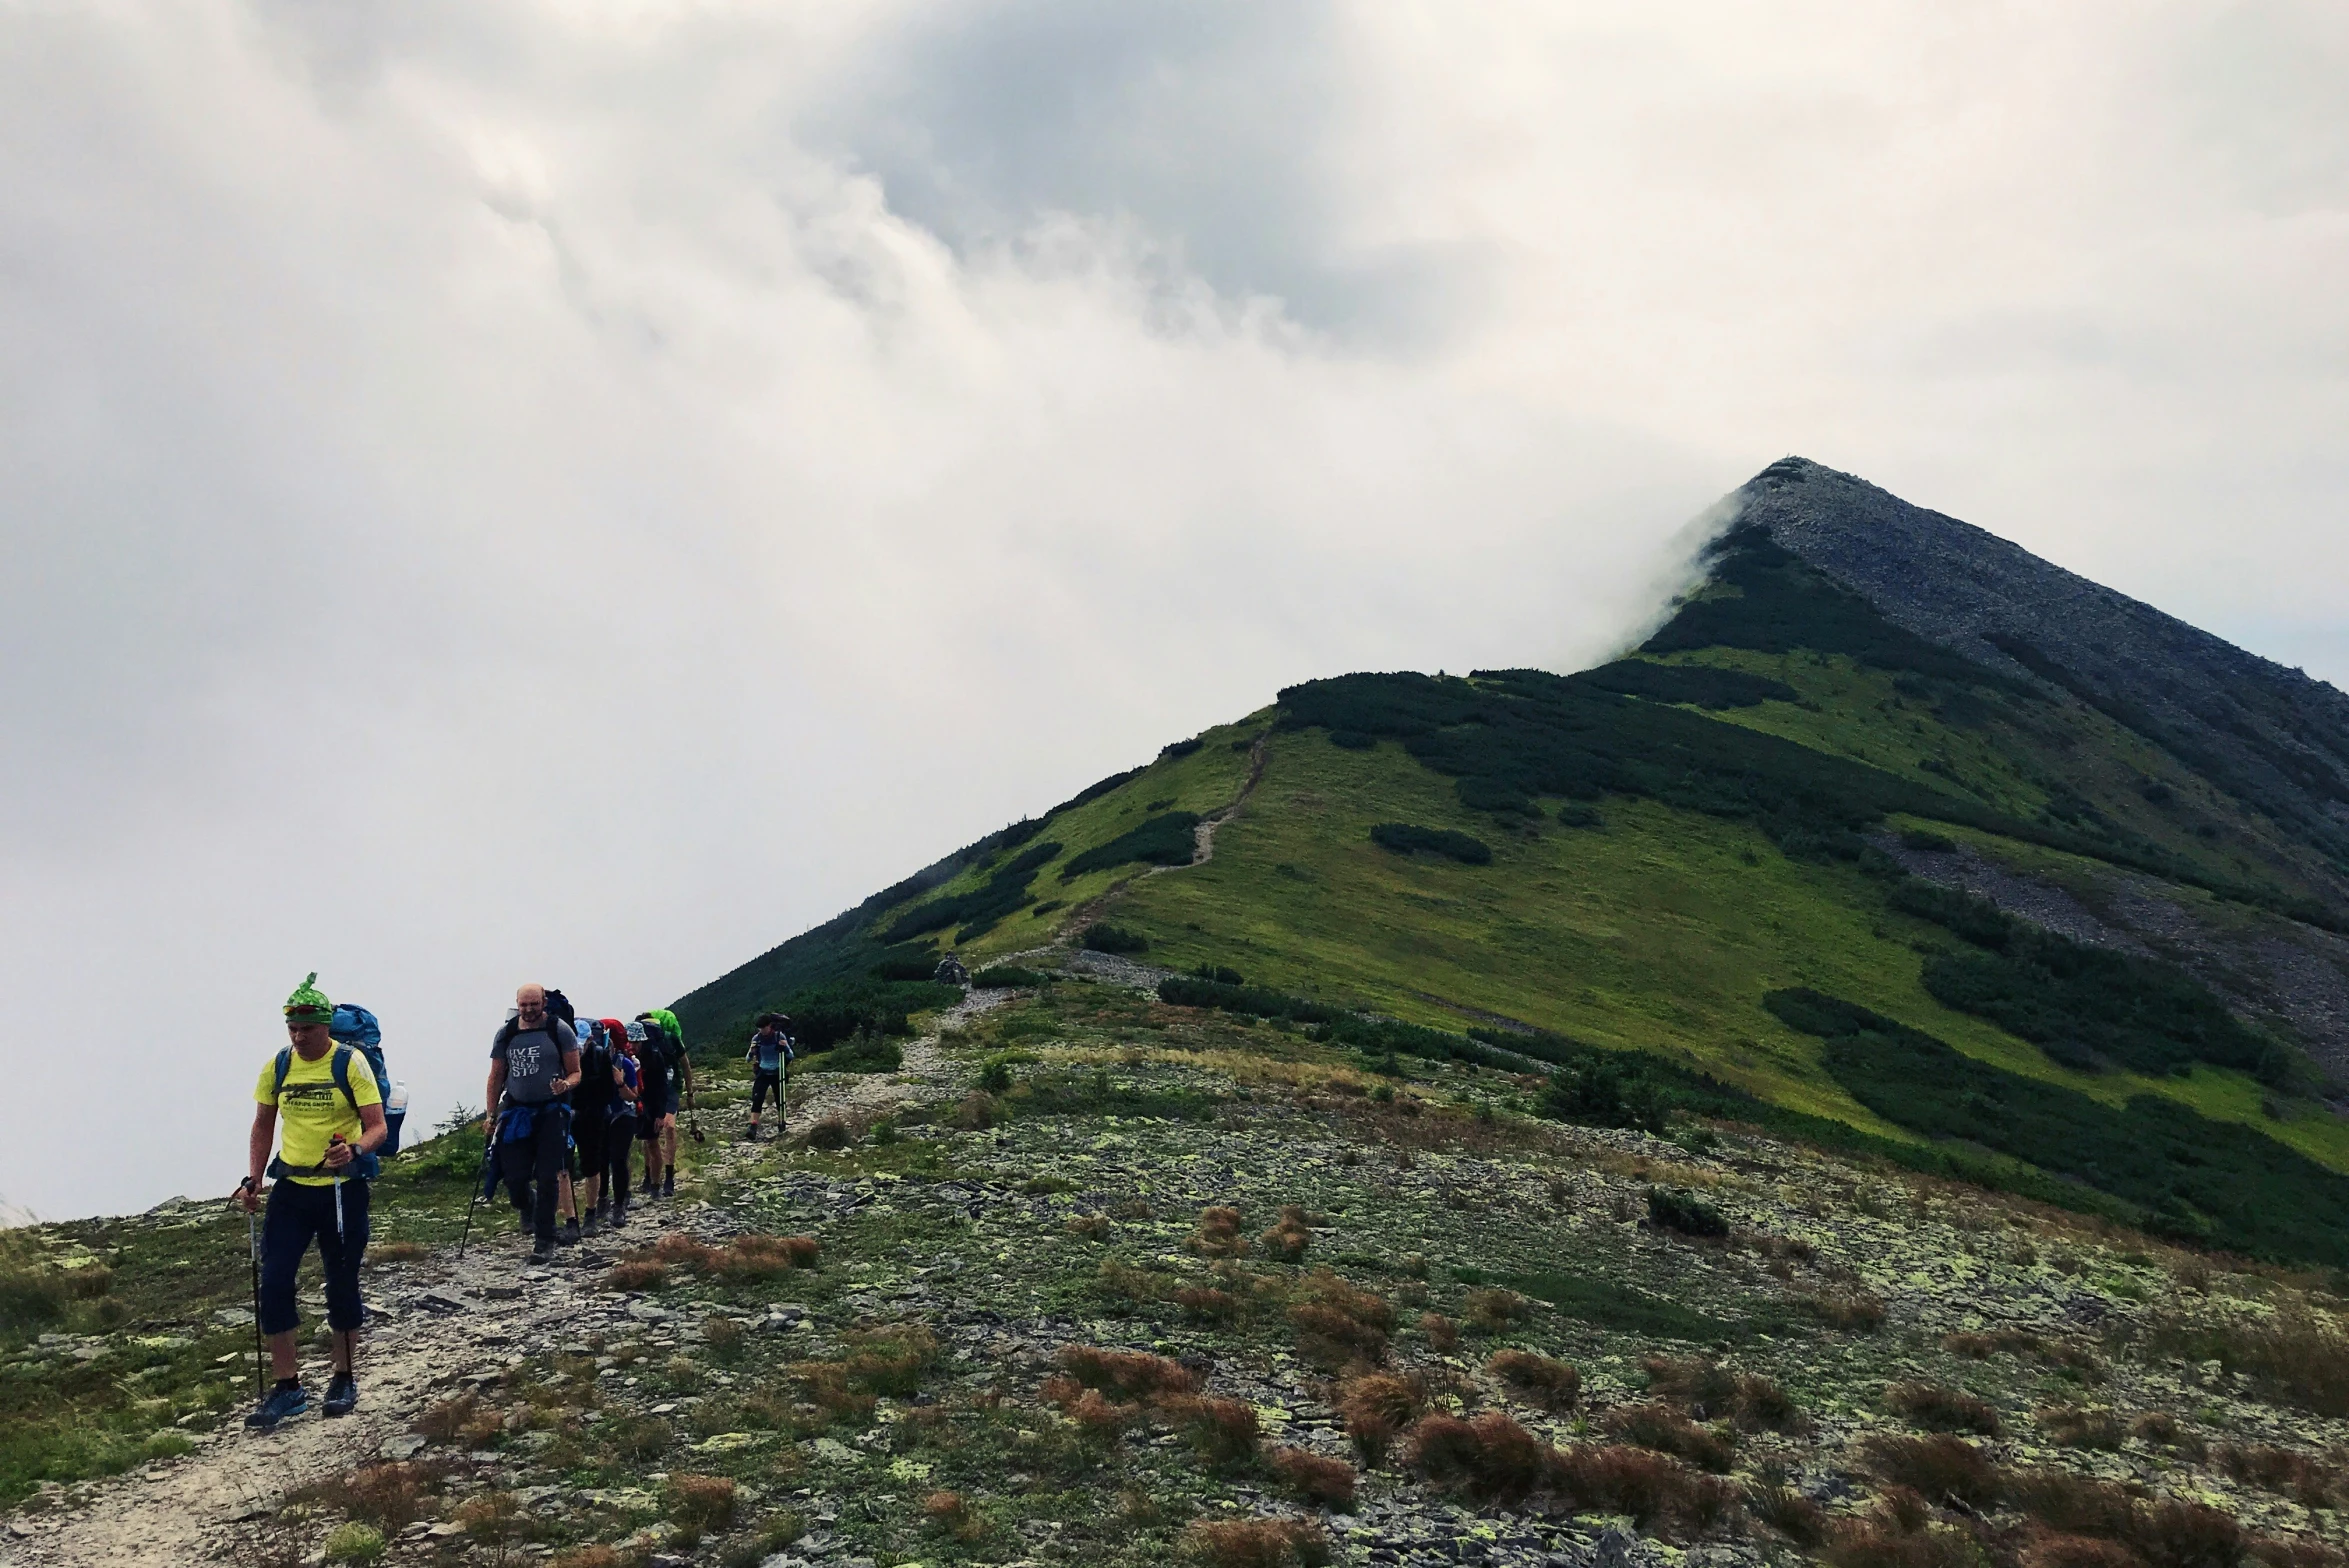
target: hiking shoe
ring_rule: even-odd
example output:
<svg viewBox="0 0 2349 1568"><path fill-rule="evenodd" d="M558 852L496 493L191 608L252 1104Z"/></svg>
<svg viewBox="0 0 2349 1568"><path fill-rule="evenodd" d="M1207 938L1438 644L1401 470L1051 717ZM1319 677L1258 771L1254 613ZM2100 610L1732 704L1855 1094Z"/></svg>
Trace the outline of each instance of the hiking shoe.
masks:
<svg viewBox="0 0 2349 1568"><path fill-rule="evenodd" d="M585 1237L594 1237L601 1228L604 1220L604 1211L598 1208L587 1215L581 1228L581 1235Z"/></svg>
<svg viewBox="0 0 2349 1568"><path fill-rule="evenodd" d="M576 1218L572 1218L565 1221L557 1239L560 1244L566 1246L576 1245L581 1240L581 1228Z"/></svg>
<svg viewBox="0 0 2349 1568"><path fill-rule="evenodd" d="M754 1123L746 1127L742 1135L743 1141L756 1142L758 1138L758 1125Z"/></svg>
<svg viewBox="0 0 2349 1568"><path fill-rule="evenodd" d="M535 1244L529 1256L529 1263L535 1266L542 1266L550 1263L554 1255L554 1244L550 1241Z"/></svg>
<svg viewBox="0 0 2349 1568"><path fill-rule="evenodd" d="M610 1227L615 1230L626 1227L626 1209L624 1205L615 1208L612 1213L610 1221Z"/></svg>
<svg viewBox="0 0 2349 1568"><path fill-rule="evenodd" d="M284 1420L305 1413L308 1407L307 1390L298 1383L290 1387L274 1387L253 1413L246 1418L245 1425L248 1430L263 1432L271 1431Z"/></svg>
<svg viewBox="0 0 2349 1568"><path fill-rule="evenodd" d="M675 1194L675 1176L673 1168L669 1168L666 1173L661 1192L662 1198L673 1198Z"/></svg>
<svg viewBox="0 0 2349 1568"><path fill-rule="evenodd" d="M325 1417L333 1418L348 1414L358 1402L358 1392L354 1374L347 1372L337 1372L331 1378L321 1409Z"/></svg>

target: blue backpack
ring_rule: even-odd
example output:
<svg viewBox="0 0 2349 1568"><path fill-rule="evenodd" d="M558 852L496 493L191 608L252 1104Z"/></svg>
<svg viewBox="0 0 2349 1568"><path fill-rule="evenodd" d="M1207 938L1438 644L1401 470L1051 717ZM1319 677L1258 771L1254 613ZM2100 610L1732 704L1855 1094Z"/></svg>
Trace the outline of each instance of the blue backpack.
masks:
<svg viewBox="0 0 2349 1568"><path fill-rule="evenodd" d="M346 1046L364 1056L372 1071L385 1115L387 1134L379 1155L386 1158L397 1154L406 1108L405 1086L396 1085L389 1074L383 1049L380 1023L375 1014L356 1004L337 1004L330 1027L331 1037L340 1045Z"/></svg>

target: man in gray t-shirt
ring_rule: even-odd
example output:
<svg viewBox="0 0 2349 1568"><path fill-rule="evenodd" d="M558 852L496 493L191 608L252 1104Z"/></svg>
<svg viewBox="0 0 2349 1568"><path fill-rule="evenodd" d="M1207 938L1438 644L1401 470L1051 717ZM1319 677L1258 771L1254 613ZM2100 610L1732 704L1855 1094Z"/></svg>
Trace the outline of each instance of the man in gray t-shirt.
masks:
<svg viewBox="0 0 2349 1568"><path fill-rule="evenodd" d="M567 1024L549 1015L543 986L521 986L516 995L516 1014L494 1036L486 1092L485 1136L494 1137L509 1112L520 1111L513 1121L529 1120L528 1130L516 1129L497 1143L503 1178L518 1212L534 1227L533 1263L548 1262L553 1253L559 1176L563 1173L567 1141L564 1108L559 1102L577 1083L581 1065L576 1039Z"/></svg>

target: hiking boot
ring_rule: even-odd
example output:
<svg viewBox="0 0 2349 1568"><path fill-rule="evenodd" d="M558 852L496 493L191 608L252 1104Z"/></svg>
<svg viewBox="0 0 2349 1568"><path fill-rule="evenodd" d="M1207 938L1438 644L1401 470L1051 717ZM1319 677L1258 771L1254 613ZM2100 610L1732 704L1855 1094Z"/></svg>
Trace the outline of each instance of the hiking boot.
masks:
<svg viewBox="0 0 2349 1568"><path fill-rule="evenodd" d="M626 1205L618 1205L613 1209L610 1220L610 1227L615 1230L625 1227L627 1210Z"/></svg>
<svg viewBox="0 0 2349 1568"><path fill-rule="evenodd" d="M746 1127L742 1135L744 1141L755 1143L758 1139L758 1126L755 1122Z"/></svg>
<svg viewBox="0 0 2349 1568"><path fill-rule="evenodd" d="M604 1220L605 1211L600 1207L588 1213L581 1228L581 1236L586 1237L594 1237L601 1228Z"/></svg>
<svg viewBox="0 0 2349 1568"><path fill-rule="evenodd" d="M551 1263L554 1256L554 1244L551 1240L535 1243L529 1257L530 1265L543 1266Z"/></svg>
<svg viewBox="0 0 2349 1568"><path fill-rule="evenodd" d="M576 1218L567 1218L557 1238L560 1245L569 1246L578 1244L581 1238L581 1228Z"/></svg>
<svg viewBox="0 0 2349 1568"><path fill-rule="evenodd" d="M336 1372L331 1379L322 1406L322 1415L331 1418L347 1415L358 1402L358 1391L354 1375L349 1372Z"/></svg>
<svg viewBox="0 0 2349 1568"><path fill-rule="evenodd" d="M298 1383L275 1387L260 1403L259 1407L246 1418L245 1425L248 1430L263 1432L274 1430L283 1420L306 1413L308 1405L306 1389Z"/></svg>
<svg viewBox="0 0 2349 1568"><path fill-rule="evenodd" d="M674 1167L667 1167L661 1193L662 1198L673 1198L675 1194L675 1176Z"/></svg>

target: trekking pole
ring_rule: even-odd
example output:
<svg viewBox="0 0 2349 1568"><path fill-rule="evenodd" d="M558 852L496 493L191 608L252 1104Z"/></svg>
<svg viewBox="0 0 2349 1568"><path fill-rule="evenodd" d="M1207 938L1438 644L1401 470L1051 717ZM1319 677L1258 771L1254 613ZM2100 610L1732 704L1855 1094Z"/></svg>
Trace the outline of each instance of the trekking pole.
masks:
<svg viewBox="0 0 2349 1568"><path fill-rule="evenodd" d="M256 1398L267 1397L267 1386L264 1368L265 1354L265 1343L260 1321L261 1298L260 1263L256 1216L248 1209L248 1236L253 1306L256 1361Z"/></svg>
<svg viewBox="0 0 2349 1568"><path fill-rule="evenodd" d="M469 1243L470 1229L476 1207L481 1199L488 1177L489 1163L494 1154L495 1145L485 1134L485 1145L482 1173L477 1177L469 1203L458 1256L462 1258Z"/></svg>

